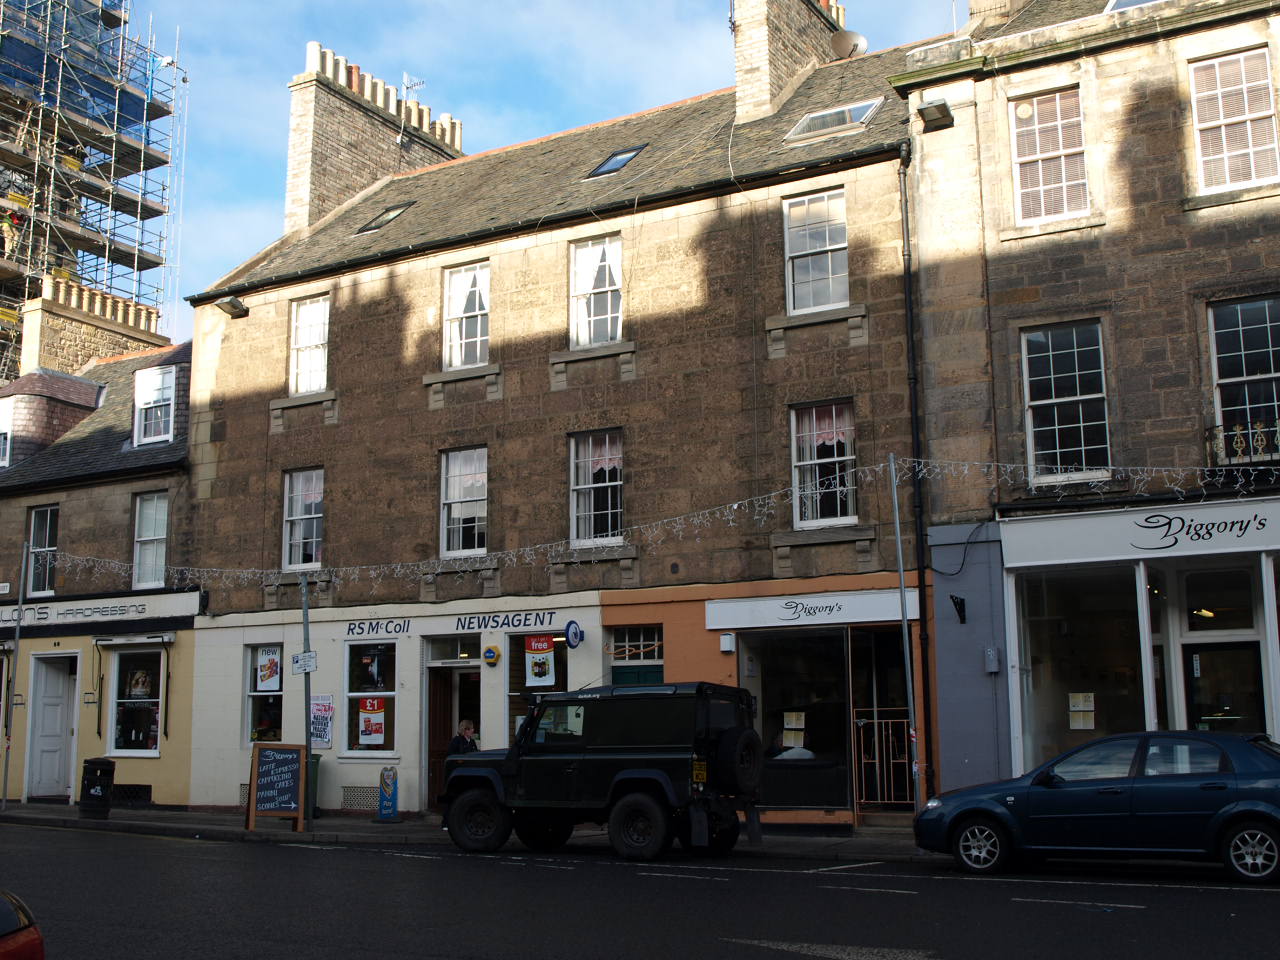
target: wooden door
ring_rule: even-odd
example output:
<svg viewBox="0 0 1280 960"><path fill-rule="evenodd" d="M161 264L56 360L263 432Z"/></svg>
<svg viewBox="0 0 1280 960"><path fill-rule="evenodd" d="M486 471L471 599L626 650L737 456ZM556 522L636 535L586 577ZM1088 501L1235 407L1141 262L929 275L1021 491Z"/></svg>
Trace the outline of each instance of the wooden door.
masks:
<svg viewBox="0 0 1280 960"><path fill-rule="evenodd" d="M439 810L438 798L444 788L444 763L449 742L454 734L454 722L452 670L448 668L428 668L427 729L426 733L427 753L427 777L426 794L428 809Z"/></svg>

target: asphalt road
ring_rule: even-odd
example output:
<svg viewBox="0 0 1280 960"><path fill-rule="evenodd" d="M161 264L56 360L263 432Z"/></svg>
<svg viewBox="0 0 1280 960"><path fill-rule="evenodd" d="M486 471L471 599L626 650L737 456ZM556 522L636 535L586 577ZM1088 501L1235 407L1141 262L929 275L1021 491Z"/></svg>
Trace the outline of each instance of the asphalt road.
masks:
<svg viewBox="0 0 1280 960"><path fill-rule="evenodd" d="M465 855L446 847L381 849L210 842L0 824L0 885L18 892L33 908L45 934L49 960L229 960L233 958L520 960L619 958L780 958L799 956L861 960L988 960L993 956L1029 958L1275 958L1280 887L1238 887L1214 866L1061 864L999 878L969 878L948 867L899 863L830 864L753 858L697 859L675 852L665 861L643 864L621 862L599 848L568 848L561 855L527 855L514 844L498 856Z"/></svg>

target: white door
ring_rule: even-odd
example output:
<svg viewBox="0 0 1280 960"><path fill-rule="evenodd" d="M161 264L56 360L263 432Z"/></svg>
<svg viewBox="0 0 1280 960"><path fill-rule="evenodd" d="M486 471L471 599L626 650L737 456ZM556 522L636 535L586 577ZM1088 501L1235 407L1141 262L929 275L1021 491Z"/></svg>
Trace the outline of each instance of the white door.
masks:
<svg viewBox="0 0 1280 960"><path fill-rule="evenodd" d="M73 673L75 658L69 657L35 658L33 702L31 708L32 730L29 796L67 798L71 795L71 780L72 708L74 704Z"/></svg>

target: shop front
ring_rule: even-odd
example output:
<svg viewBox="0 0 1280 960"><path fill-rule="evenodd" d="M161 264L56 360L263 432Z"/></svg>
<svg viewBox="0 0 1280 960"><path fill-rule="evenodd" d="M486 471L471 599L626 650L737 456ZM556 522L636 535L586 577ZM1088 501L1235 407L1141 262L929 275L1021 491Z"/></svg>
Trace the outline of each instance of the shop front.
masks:
<svg viewBox="0 0 1280 960"><path fill-rule="evenodd" d="M202 618L197 627L198 727L192 776L193 803L225 808L243 803L253 743L262 741L301 743L307 729L314 755L320 757L318 803L320 810L363 811L374 809L382 768L395 768L401 812L431 810L439 793L449 743L463 721L470 721L481 749L506 747L534 694L601 683L605 669L597 594L586 593L554 597L517 597L438 604L407 604L311 610L308 643L315 655L310 704L305 703L303 676L293 673L292 658L304 649L300 611L286 610Z"/></svg>
<svg viewBox="0 0 1280 960"><path fill-rule="evenodd" d="M849 819L862 814L912 811L915 797L907 666L902 636L900 595L893 576L874 575L865 577L830 577L815 581L784 581L605 593L605 622L615 664L622 663L617 636L630 636L643 625L663 642L666 681L709 680L743 686L756 696L757 726L766 755L759 805L776 819ZM919 615L916 589L905 592L913 648L916 642Z"/></svg>
<svg viewBox="0 0 1280 960"><path fill-rule="evenodd" d="M1068 748L1098 736L1141 729L1189 729L1276 733L1280 726L1280 652L1277 648L1276 552L1280 547L1280 499L1264 498L1001 520L1000 528L1005 567L1011 744L1014 772L1024 771Z"/></svg>
<svg viewBox="0 0 1280 960"><path fill-rule="evenodd" d="M10 728L7 799L25 802L77 803L81 767L86 758L108 757L114 763L112 806L183 806L188 802L191 674L194 644L192 626L200 601L196 591L37 601L0 607L0 687L8 701Z"/></svg>

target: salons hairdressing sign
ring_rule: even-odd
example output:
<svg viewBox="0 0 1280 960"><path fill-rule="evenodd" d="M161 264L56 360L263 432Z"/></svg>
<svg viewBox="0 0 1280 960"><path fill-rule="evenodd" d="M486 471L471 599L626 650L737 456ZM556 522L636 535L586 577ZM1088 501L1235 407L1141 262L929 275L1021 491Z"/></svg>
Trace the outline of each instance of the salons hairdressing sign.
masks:
<svg viewBox="0 0 1280 960"><path fill-rule="evenodd" d="M1143 559L1280 549L1280 501L1273 498L1179 505L1165 504L1138 510L1113 511L1001 520L1002 545L1006 567Z"/></svg>

